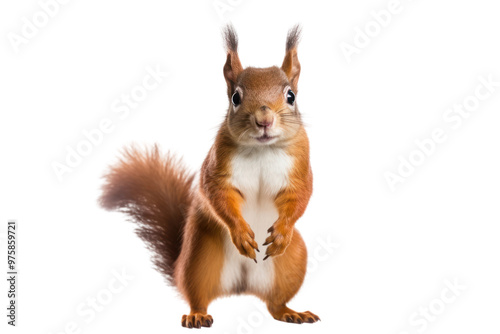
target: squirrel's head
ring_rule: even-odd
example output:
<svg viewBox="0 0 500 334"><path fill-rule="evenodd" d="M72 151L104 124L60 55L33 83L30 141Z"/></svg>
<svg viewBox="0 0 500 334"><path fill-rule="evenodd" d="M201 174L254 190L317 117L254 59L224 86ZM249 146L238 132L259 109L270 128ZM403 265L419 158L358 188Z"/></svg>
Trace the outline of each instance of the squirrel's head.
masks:
<svg viewBox="0 0 500 334"><path fill-rule="evenodd" d="M227 59L223 69L224 75L227 85L227 92L229 100L229 106L226 120L230 135L238 144L247 145L266 145L284 143L291 139L295 136L302 125L301 117L296 103L297 86L300 70L300 65L297 55L297 47L300 36L300 27L297 25L288 32L285 57L281 67L256 68L250 67L243 69L237 53L238 39L233 27L229 24L223 31L224 38L227 50Z"/></svg>

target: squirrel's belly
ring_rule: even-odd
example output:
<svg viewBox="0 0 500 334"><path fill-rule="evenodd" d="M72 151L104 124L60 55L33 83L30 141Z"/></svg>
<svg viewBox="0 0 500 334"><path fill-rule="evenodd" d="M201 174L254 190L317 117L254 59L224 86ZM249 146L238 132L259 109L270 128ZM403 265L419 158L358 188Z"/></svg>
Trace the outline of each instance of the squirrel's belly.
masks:
<svg viewBox="0 0 500 334"><path fill-rule="evenodd" d="M251 227L255 234L255 239L259 247L260 252L256 252L257 264L251 259L240 254L232 242L228 233L225 237L224 249L225 253L224 265L221 277L221 285L223 290L227 293L257 292L264 293L268 292L272 287L274 283L274 265L272 257L263 261L266 247L262 245L269 234L267 231L278 218L278 212L270 198L269 200L249 201L245 202L242 207L242 211L243 217Z"/></svg>
<svg viewBox="0 0 500 334"><path fill-rule="evenodd" d="M255 240L259 246L260 252L256 253L257 264L251 259L240 254L232 242L229 234L226 234L224 247L225 251L225 257L221 280L222 289L227 293L255 292L266 293L274 286L274 265L272 256L264 261L266 246L262 246L268 236L268 229L272 226L279 216L274 201L276 194L287 185L289 172L292 165L292 158L282 150L268 147L253 149L243 149L236 154L232 161L232 184L242 192L245 200L241 208L242 216L255 233Z"/></svg>

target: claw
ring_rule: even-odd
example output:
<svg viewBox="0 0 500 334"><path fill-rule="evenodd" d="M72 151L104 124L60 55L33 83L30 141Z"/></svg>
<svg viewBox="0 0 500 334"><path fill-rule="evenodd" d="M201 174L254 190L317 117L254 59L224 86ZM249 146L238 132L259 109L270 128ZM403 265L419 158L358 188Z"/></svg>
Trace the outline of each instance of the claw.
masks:
<svg viewBox="0 0 500 334"><path fill-rule="evenodd" d="M269 256L270 258L270 255L266 255L263 260L264 262Z"/></svg>

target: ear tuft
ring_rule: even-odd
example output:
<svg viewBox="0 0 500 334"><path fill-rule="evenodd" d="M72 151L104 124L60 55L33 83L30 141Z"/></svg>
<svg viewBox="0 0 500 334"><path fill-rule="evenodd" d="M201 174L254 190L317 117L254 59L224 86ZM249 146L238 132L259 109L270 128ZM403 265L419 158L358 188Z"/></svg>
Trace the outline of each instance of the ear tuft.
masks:
<svg viewBox="0 0 500 334"><path fill-rule="evenodd" d="M236 53L237 52L238 44L238 37L235 30L233 25L231 24L227 24L223 29L222 31L223 37L225 43L226 51L231 51Z"/></svg>
<svg viewBox="0 0 500 334"><path fill-rule="evenodd" d="M227 53L226 62L223 69L224 76L227 84L227 93L229 98L231 97L235 89L236 84L238 76L243 70L237 51L238 45L238 38L234 28L230 23L223 28L222 32L225 45Z"/></svg>
<svg viewBox="0 0 500 334"><path fill-rule="evenodd" d="M297 47L300 39L301 33L301 27L297 24L288 31L286 43L286 52L281 69L285 72L290 82L292 88L297 94L297 86L300 73L300 63L298 59L297 52Z"/></svg>
<svg viewBox="0 0 500 334"><path fill-rule="evenodd" d="M286 51L289 51L293 49L296 49L300 41L302 29L302 27L298 24L294 26L288 31L286 43Z"/></svg>

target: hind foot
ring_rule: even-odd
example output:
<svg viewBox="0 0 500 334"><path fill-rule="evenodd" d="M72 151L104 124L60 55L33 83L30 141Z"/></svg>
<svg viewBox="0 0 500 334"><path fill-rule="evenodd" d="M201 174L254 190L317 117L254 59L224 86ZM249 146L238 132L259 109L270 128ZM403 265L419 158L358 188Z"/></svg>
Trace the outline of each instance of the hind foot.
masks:
<svg viewBox="0 0 500 334"><path fill-rule="evenodd" d="M292 310L285 306L283 306L276 309L270 309L271 314L274 319L285 322L302 324L303 323L312 323L316 322L321 319L316 315L310 311L302 312L297 312Z"/></svg>
<svg viewBox="0 0 500 334"><path fill-rule="evenodd" d="M185 327L192 328L211 327L213 323L213 319L211 315L199 313L190 313L192 314L182 316L182 326Z"/></svg>

